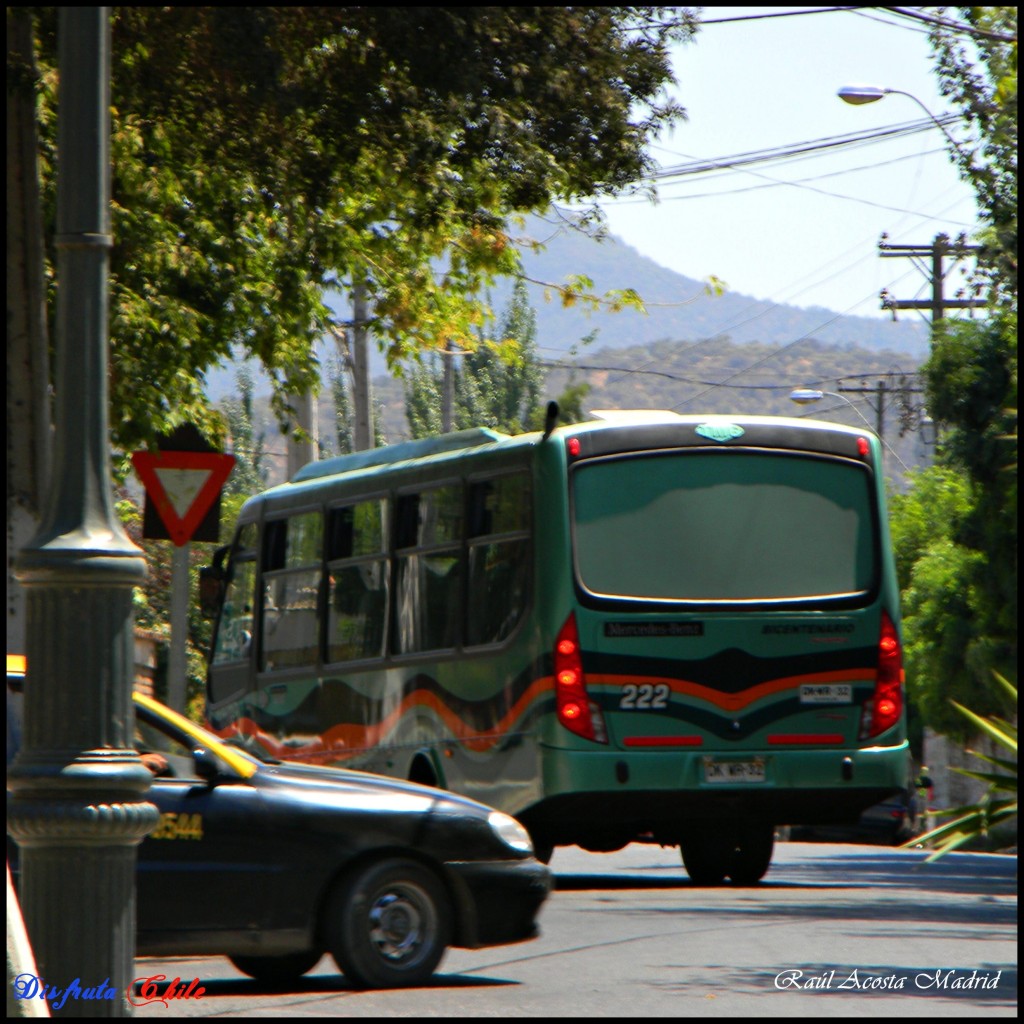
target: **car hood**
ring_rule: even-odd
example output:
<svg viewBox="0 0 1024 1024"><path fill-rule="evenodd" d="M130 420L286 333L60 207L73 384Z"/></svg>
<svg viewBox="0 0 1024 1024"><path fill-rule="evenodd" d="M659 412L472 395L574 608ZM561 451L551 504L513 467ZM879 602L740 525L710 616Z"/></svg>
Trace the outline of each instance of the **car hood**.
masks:
<svg viewBox="0 0 1024 1024"><path fill-rule="evenodd" d="M311 826L352 835L354 820L360 821L356 830L368 845L392 843L396 837L442 861L525 860L530 854L507 845L488 821L494 809L475 801L435 788L359 771L291 763L260 766L253 781L268 794L279 787L291 808L304 807Z"/></svg>
<svg viewBox="0 0 1024 1024"><path fill-rule="evenodd" d="M455 812L486 819L493 809L478 802L436 788L357 770L281 762L261 765L257 774L261 780L269 784L279 783L321 793L333 793L343 797L348 804L360 798L420 812L431 810L450 813Z"/></svg>

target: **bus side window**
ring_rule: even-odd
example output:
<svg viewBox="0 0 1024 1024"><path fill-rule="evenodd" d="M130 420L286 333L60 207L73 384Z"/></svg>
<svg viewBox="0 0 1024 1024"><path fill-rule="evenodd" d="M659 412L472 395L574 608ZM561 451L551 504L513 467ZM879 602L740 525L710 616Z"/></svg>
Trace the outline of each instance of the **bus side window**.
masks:
<svg viewBox="0 0 1024 1024"><path fill-rule="evenodd" d="M301 513L268 523L265 534L261 642L261 670L316 665L318 658L318 612L322 554L323 514L319 511Z"/></svg>
<svg viewBox="0 0 1024 1024"><path fill-rule="evenodd" d="M461 485L447 485L400 497L397 504L395 575L395 613L394 650L400 654L453 648L459 641L462 602L463 544L463 499Z"/></svg>
<svg viewBox="0 0 1024 1024"><path fill-rule="evenodd" d="M385 548L387 513L387 501L380 499L332 509L328 512L328 545L329 599L327 645L327 661L334 662L379 657L384 654L389 590L388 565Z"/></svg>
<svg viewBox="0 0 1024 1024"><path fill-rule="evenodd" d="M499 643L510 635L526 609L529 593L531 500L528 476L522 472L475 483L470 488L470 528L468 558L468 595L466 641L467 646Z"/></svg>
<svg viewBox="0 0 1024 1024"><path fill-rule="evenodd" d="M252 639L255 574L255 559L233 562L231 576L227 581L220 619L215 640L212 661L214 665L243 661L248 657Z"/></svg>

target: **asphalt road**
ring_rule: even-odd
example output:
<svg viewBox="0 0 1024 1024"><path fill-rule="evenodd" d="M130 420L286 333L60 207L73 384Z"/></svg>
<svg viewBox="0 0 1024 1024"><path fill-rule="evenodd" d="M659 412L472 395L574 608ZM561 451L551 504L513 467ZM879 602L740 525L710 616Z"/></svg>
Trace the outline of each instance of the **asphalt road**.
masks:
<svg viewBox="0 0 1024 1024"><path fill-rule="evenodd" d="M697 888L688 881L676 851L636 845L614 854L588 854L576 848L558 849L552 861L557 887L541 914L542 937L521 945L478 951L450 950L430 985L410 991L361 992L350 989L327 956L299 987L273 992L238 974L226 959L137 961L138 976L198 981L190 997L137 1006L135 1016L555 1017L797 1017L844 1016L1017 1017L1017 857L957 853L927 865L923 853L864 846L781 843L763 884L750 888Z"/></svg>

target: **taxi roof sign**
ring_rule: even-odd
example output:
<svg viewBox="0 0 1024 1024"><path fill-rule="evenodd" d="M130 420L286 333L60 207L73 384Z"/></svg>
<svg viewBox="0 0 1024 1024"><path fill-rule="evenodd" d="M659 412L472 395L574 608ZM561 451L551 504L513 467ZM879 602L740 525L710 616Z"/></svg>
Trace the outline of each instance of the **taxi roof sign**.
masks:
<svg viewBox="0 0 1024 1024"><path fill-rule="evenodd" d="M133 465L174 544L180 547L188 542L216 500L235 463L235 456L214 452L188 451L162 451L158 452L137 452L132 455Z"/></svg>

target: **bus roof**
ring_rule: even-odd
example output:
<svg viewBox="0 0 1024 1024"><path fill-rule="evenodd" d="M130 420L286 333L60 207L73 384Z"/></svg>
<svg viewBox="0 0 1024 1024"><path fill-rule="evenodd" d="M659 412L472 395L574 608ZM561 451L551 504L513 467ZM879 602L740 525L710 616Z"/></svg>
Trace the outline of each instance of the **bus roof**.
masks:
<svg viewBox="0 0 1024 1024"><path fill-rule="evenodd" d="M290 481L272 488L258 498L280 496L298 487L314 486L339 476L429 458L444 459L474 452L490 446L503 448L538 445L545 436L540 432L512 435L480 427L419 439L415 439L308 463L299 470ZM768 427L805 432L824 430L832 434L856 435L865 433L863 429L816 419L748 415L708 414L680 414L670 410L600 410L592 413L593 419L556 428L553 434L557 436L579 435L631 427L652 429L690 426L727 427L734 425L746 428Z"/></svg>
<svg viewBox="0 0 1024 1024"><path fill-rule="evenodd" d="M294 476L291 482L297 484L313 479L346 473L365 468L394 464L400 462L459 451L505 440L511 436L486 428L474 428L425 438L405 441L394 444L352 453L306 464Z"/></svg>

